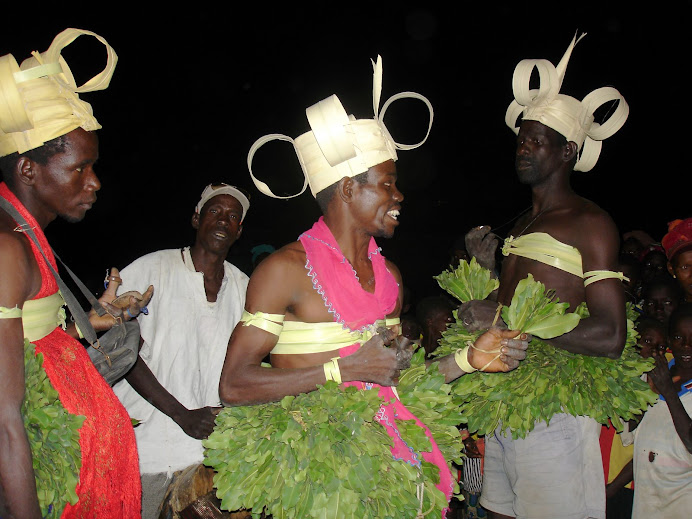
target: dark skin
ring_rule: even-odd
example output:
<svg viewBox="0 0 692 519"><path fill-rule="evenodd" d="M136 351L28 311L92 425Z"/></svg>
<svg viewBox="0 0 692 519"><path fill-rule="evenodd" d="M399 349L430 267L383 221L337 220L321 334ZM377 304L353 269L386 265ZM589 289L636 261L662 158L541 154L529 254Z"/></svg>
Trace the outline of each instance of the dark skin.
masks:
<svg viewBox="0 0 692 519"><path fill-rule="evenodd" d="M94 202L101 185L94 171L94 165L98 158L98 140L96 134L78 128L67 134L65 151L52 156L44 166L25 157L20 157L13 170L4 172L11 190L36 219L43 230L59 215L70 221L80 221ZM4 508L2 517L41 518L36 491L30 448L24 428L21 407L25 392L24 367L24 336L21 319L0 319L0 511ZM41 275L27 238L14 230L16 224L4 211L0 211L0 282L0 306L8 308L23 308L24 302L36 296L41 288Z"/></svg>
<svg viewBox="0 0 692 519"><path fill-rule="evenodd" d="M277 343L277 336L253 326L243 326L240 322L231 336L219 387L220 396L224 405L245 405L276 401L287 395L297 395L315 390L318 384L325 384L323 364L338 355L338 350L312 354L274 354L270 358L273 369L262 368L260 364ZM324 220L336 239L342 252L355 270L364 290L374 292L372 264L368 258L368 247L371 236L392 236L398 224L396 211L400 210L403 196L396 186L396 169L393 161L387 161L369 169L367 183L361 184L347 176L340 181L324 215ZM334 321L305 271L306 253L299 241L282 248L263 261L252 274L247 293L246 308L250 313L261 312L285 315L285 320L313 323ZM400 370L410 365L410 343L407 339L395 340L396 330L388 330L367 341L355 353L338 360L342 381L374 382L384 386L395 386ZM479 339L476 346L487 351L502 347L502 355L488 369L496 371L506 371L515 367L525 356L526 340L514 339L519 332L493 330ZM395 308L388 317L399 317L403 300L403 285L398 267L388 260L387 267L400 285L399 297ZM465 374L455 363L452 356L441 361L441 370L450 381ZM482 366L497 355L472 349L469 359L473 366Z"/></svg>
<svg viewBox="0 0 692 519"><path fill-rule="evenodd" d="M687 303L692 302L692 245L690 247L676 254L667 264L668 272L676 278L684 293L684 299Z"/></svg>
<svg viewBox="0 0 692 519"><path fill-rule="evenodd" d="M203 273L205 290L208 302L215 302L224 277L224 262L231 247L242 233L242 204L232 196L225 194L215 196L205 203L200 214L195 213L192 218L192 227L197 230L195 242L189 250L196 270ZM190 436L197 439L207 438L214 428L215 417L220 408L208 406L197 409L187 409L165 388L160 384L144 361L140 357L126 378L128 382L140 395L162 412L170 417Z"/></svg>
<svg viewBox="0 0 692 519"><path fill-rule="evenodd" d="M510 234L514 236L536 232L548 233L554 238L578 249L581 255L583 271L602 270L617 271L619 239L616 227L609 215L591 202L577 195L570 186L569 179L577 146L573 141L560 145L559 137L553 130L535 121L524 121L521 126L517 141L516 162L520 180L532 188L532 209L518 221ZM624 292L619 279L607 279L584 286L581 278L531 259L510 255L503 260L497 301L509 306L517 284L530 273L547 287L555 290L560 301L569 303L569 311L574 311L580 303L586 301L591 315L572 331L549 341L553 345L575 353L613 358L618 358L623 350L626 336L626 320L624 310ZM474 329L482 329L490 324L495 315L496 305L488 301L475 301L462 305L459 316ZM497 241L488 226L472 231L478 241L486 247L486 239Z"/></svg>
<svg viewBox="0 0 692 519"><path fill-rule="evenodd" d="M593 203L577 195L570 186L570 177L578 148L575 142L565 142L557 132L536 121L523 121L517 137L515 165L520 182L531 187L532 203L530 211L518 220L510 234L514 236L537 232L548 233L554 238L579 250L581 255L583 272L598 270L618 271L619 234L610 216ZM574 330L547 342L574 353L618 358L624 348L626 336L625 295L619 279L608 279L593 283L585 288L581 278L531 259L511 255L503 259L497 301L509 306L517 284L531 273L535 279L554 291L560 301L569 303L569 310L574 311L581 302L587 302L591 317L582 320ZM494 319L497 305L492 301L472 301L461 306L458 315L469 329L486 329ZM481 264L492 270L497 239L488 226L472 230L466 241L468 251L474 256L479 252L482 256ZM496 518L512 517L489 511L489 517Z"/></svg>

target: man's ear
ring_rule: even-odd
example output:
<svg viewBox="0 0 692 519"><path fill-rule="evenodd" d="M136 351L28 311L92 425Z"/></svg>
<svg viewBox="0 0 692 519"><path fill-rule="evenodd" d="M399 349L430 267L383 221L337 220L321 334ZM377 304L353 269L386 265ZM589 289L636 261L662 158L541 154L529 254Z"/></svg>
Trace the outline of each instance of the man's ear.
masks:
<svg viewBox="0 0 692 519"><path fill-rule="evenodd" d="M564 162L569 162L573 160L576 156L578 152L578 145L573 141L568 141L566 145L563 148L563 158Z"/></svg>
<svg viewBox="0 0 692 519"><path fill-rule="evenodd" d="M193 228L195 229L199 229L199 213L195 212L192 217L191 222Z"/></svg>
<svg viewBox="0 0 692 519"><path fill-rule="evenodd" d="M19 181L26 185L32 185L35 183L38 164L29 158L24 156L23 156L18 159L15 170L17 174Z"/></svg>
<svg viewBox="0 0 692 519"><path fill-rule="evenodd" d="M350 203L353 199L354 179L350 177L343 177L338 183L336 191L338 196L346 203Z"/></svg>
<svg viewBox="0 0 692 519"><path fill-rule="evenodd" d="M236 240L239 239L242 234L243 229L242 222L241 223L238 228L238 231L236 236Z"/></svg>

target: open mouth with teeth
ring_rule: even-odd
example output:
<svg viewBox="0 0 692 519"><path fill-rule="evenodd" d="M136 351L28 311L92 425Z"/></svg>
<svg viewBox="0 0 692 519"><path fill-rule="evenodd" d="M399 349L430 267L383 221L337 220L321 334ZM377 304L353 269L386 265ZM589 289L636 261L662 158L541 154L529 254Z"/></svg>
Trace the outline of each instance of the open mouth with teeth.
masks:
<svg viewBox="0 0 692 519"><path fill-rule="evenodd" d="M397 221L400 214L400 211L395 209L387 212L387 215L393 219Z"/></svg>

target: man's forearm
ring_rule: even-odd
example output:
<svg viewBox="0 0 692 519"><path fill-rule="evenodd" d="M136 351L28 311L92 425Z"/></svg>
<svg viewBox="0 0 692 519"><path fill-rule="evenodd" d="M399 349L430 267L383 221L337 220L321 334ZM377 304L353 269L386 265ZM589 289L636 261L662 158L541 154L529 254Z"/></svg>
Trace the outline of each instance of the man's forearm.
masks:
<svg viewBox="0 0 692 519"><path fill-rule="evenodd" d="M175 420L183 413L188 410L180 402L163 387L153 374L147 364L138 356L137 361L126 377L129 384L146 400L160 411Z"/></svg>
<svg viewBox="0 0 692 519"><path fill-rule="evenodd" d="M17 424L17 420L9 420L0 427L0 501L0 510L5 509L3 518L42 518L38 501L30 447L21 418Z"/></svg>
<svg viewBox="0 0 692 519"><path fill-rule="evenodd" d="M673 390L671 391L662 391L662 394L666 401L674 426L679 437L687 450L692 453L692 420L686 411L677 393Z"/></svg>
<svg viewBox="0 0 692 519"><path fill-rule="evenodd" d="M324 384L326 380L323 365L300 368L267 368L259 366L248 365L236 370L225 377L222 375L219 392L223 404L227 406L254 405L281 400L283 397L291 395L295 396L315 390L318 384Z"/></svg>
<svg viewBox="0 0 692 519"><path fill-rule="evenodd" d="M572 331L547 341L551 344L570 352L586 355L614 358L619 358L624 348L626 339L626 323L622 326L613 326L611 322L604 323L590 317L582 320L576 328Z"/></svg>

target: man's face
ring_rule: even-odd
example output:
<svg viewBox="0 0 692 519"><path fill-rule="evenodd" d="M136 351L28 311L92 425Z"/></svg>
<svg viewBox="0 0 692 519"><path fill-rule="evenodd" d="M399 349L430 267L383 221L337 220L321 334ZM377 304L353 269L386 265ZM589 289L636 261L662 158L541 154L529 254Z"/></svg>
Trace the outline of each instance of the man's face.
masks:
<svg viewBox="0 0 692 519"><path fill-rule="evenodd" d="M404 196L396 187L397 176L395 164L391 159L368 169L368 180L367 184L353 183L354 195L353 200L355 217L370 236L390 238L399 224L398 218Z"/></svg>
<svg viewBox="0 0 692 519"><path fill-rule="evenodd" d="M676 366L689 369L692 368L692 316L687 315L679 317L671 330L670 341L671 350L675 359Z"/></svg>
<svg viewBox="0 0 692 519"><path fill-rule="evenodd" d="M225 255L240 235L242 231L241 221L243 210L241 203L231 195L222 194L213 197L206 202L199 215L195 214L193 218L193 227L197 230L196 243L201 245L204 249L213 252L221 253Z"/></svg>
<svg viewBox="0 0 692 519"><path fill-rule="evenodd" d="M539 122L530 120L522 122L518 133L515 160L515 166L520 182L529 185L536 185L549 176L563 165L564 147L564 139L555 131Z"/></svg>
<svg viewBox="0 0 692 519"><path fill-rule="evenodd" d="M35 182L34 186L51 220L58 215L70 222L77 222L82 220L97 198L96 193L100 188L101 184L94 171L94 165L98 159L98 138L95 133L78 128L65 135L65 151L52 156L45 165L34 162L31 167L36 168Z"/></svg>
<svg viewBox="0 0 692 519"><path fill-rule="evenodd" d="M669 270L671 274L675 276L678 282L681 286L685 294L685 299L688 301L692 301L692 250L688 250L677 254L669 265Z"/></svg>

